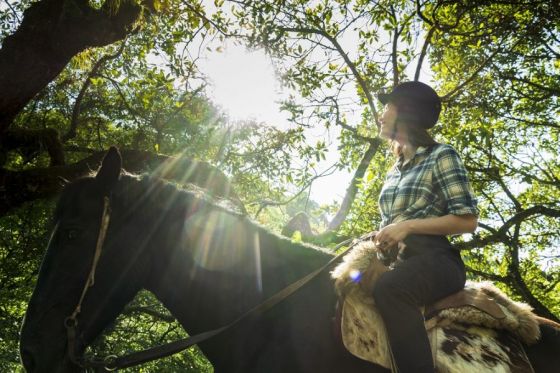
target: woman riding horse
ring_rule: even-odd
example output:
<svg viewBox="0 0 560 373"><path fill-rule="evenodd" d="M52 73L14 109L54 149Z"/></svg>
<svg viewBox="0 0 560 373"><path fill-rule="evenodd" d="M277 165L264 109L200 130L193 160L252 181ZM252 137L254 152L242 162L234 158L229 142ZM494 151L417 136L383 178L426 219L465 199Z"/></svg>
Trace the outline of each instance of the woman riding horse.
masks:
<svg viewBox="0 0 560 373"><path fill-rule="evenodd" d="M379 278L373 290L373 297L386 326L394 362L399 372L434 372L434 364L422 314L419 306L429 304L463 288L466 280L465 268L458 250L452 247L446 236L473 232L477 226L477 204L463 164L457 152L451 146L438 143L426 132L436 124L441 110L441 100L432 88L420 82L406 82L399 85L389 94L381 94L377 97L386 107L381 119L380 137L388 140L397 159L396 163L387 176L380 195L379 203L382 220L380 229L374 239L377 248L388 257L398 257L398 264Z"/></svg>

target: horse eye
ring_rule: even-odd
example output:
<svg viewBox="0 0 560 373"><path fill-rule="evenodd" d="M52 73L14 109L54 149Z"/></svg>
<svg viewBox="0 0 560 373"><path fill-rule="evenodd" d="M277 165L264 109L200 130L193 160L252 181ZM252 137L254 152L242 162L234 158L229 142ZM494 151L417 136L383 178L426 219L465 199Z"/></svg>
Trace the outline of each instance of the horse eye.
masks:
<svg viewBox="0 0 560 373"><path fill-rule="evenodd" d="M81 233L76 229L68 229L66 232L66 238L69 240L73 240L79 237L79 233Z"/></svg>

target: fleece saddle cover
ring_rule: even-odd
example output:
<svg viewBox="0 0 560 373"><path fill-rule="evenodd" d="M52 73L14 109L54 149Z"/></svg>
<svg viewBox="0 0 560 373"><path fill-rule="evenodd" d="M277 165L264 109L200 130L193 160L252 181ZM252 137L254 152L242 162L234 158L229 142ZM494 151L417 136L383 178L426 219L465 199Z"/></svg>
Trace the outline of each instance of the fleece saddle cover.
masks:
<svg viewBox="0 0 560 373"><path fill-rule="evenodd" d="M436 315L425 323L437 372L534 372L522 346L521 341L528 344L536 342L540 337L538 323L528 306L511 300L493 285L486 283L470 283L466 285L473 292L479 292L494 300L501 311L498 318L483 311L472 305L451 304L453 308L430 310ZM372 256L371 251L375 249L368 242L357 247L357 252L351 253L333 272L333 276L337 281L337 289L342 297L341 335L343 343L350 353L360 358L391 369L391 355L384 325L369 291L371 284L364 287L356 279L366 278L371 281L377 278L376 274L369 273L372 268L379 269L378 263L364 263L377 256ZM345 281L343 276L349 276L349 280ZM368 256L368 260L363 260L363 255ZM356 274L363 273L363 277Z"/></svg>

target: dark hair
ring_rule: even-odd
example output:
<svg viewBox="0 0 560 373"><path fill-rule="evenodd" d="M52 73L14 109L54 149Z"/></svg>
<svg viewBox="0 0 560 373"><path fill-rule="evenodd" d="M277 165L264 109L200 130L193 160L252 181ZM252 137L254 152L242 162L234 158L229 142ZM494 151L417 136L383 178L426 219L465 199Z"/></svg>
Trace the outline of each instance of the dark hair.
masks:
<svg viewBox="0 0 560 373"><path fill-rule="evenodd" d="M408 136L408 142L415 147L430 147L438 144L430 134L426 128L419 126L403 120L398 119L398 113L397 115L397 121L395 125L406 129L406 132ZM390 145L393 153L398 157L401 153L401 147L399 143L394 140L392 140ZM398 112L398 105L397 107L397 114Z"/></svg>
<svg viewBox="0 0 560 373"><path fill-rule="evenodd" d="M412 81L410 82L404 82L398 85L389 93L382 93L378 94L378 98L382 104L392 103L399 107L399 117L408 123L423 127L426 129L433 127L437 122L441 109L441 100L435 91L428 85L418 81Z"/></svg>
<svg viewBox="0 0 560 373"><path fill-rule="evenodd" d="M406 122L400 122L405 124L404 125L408 134L409 141L412 145L416 147L423 146L433 146L437 143L428 131L424 128L414 125L407 125Z"/></svg>

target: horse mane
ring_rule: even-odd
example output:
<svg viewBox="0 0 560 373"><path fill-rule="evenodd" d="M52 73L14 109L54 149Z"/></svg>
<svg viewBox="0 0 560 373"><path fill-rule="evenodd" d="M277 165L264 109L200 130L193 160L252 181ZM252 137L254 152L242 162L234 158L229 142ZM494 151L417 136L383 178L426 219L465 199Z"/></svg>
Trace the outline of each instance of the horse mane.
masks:
<svg viewBox="0 0 560 373"><path fill-rule="evenodd" d="M323 258L332 257L332 253L325 249L314 245L300 242L295 242L289 238L280 235L254 221L238 208L234 202L225 198L213 195L207 190L192 184L181 185L173 182L146 174L139 175L122 171L120 178L112 193L112 202L115 208L122 208L128 210L131 214L140 213L153 214L162 211L176 215L178 219L184 219L186 211L194 208L199 211L223 213L235 219L242 219L244 225L258 232L262 241L273 245L263 244L262 247L281 247L287 255L295 261L307 261L305 259L319 256ZM71 204L78 196L80 190L94 181L94 173L75 180L66 185L59 199L54 215L54 222L58 219L65 208L71 208Z"/></svg>
<svg viewBox="0 0 560 373"><path fill-rule="evenodd" d="M124 199L127 204L144 201L147 199L156 207L168 209L171 199L174 203L173 207L187 207L195 202L200 206L211 209L217 209L225 213L238 217L243 217L246 215L233 200L212 194L209 190L191 183L180 184L146 174L139 175L126 172L123 172L114 192L115 196L120 199Z"/></svg>
<svg viewBox="0 0 560 373"><path fill-rule="evenodd" d="M259 236L264 243L262 247L280 247L286 255L290 257L294 254L293 261L304 261L319 254L322 258L332 257L332 253L323 248L303 242L295 242L290 238L277 234L266 227L253 220L246 214L239 209L233 201L213 195L205 189L192 184L180 185L160 178L147 175L127 174L122 175L117 187L120 192L126 194L128 198L141 198L147 194L154 205L165 209L170 203L170 199L175 204L173 208L186 209L192 208L193 205L200 210L225 214L235 219L241 219L244 225L258 232Z"/></svg>
<svg viewBox="0 0 560 373"><path fill-rule="evenodd" d="M145 201L147 197L151 202L160 207L169 201L170 198L174 198L178 203L192 203L195 199L207 205L212 205L232 215L243 216L245 214L233 200L211 194L209 190L190 183L180 185L148 174L135 174L127 172L123 170L119 181L113 193L113 195L126 204L131 204L135 201ZM59 198L53 217L55 221L59 219L62 212L76 196L79 190L91 182L95 179L95 172L90 173L65 184L63 191Z"/></svg>

